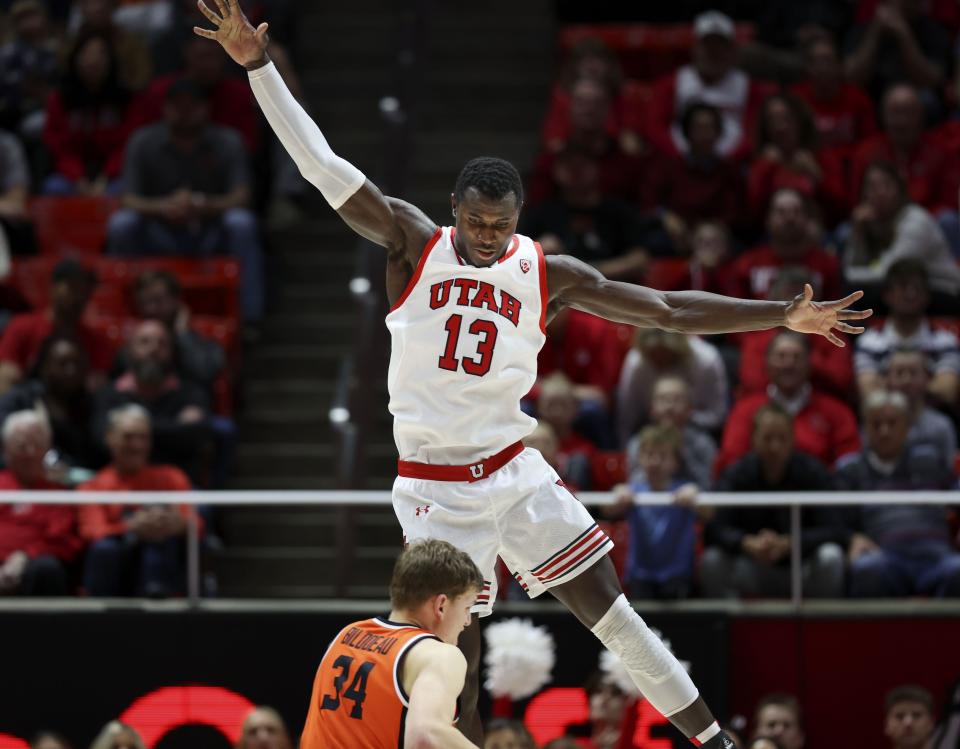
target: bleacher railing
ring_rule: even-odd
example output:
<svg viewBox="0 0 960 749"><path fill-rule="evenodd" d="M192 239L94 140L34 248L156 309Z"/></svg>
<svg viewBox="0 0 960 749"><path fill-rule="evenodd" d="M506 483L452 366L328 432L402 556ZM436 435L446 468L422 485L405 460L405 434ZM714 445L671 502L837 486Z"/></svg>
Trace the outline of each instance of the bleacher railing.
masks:
<svg viewBox="0 0 960 749"><path fill-rule="evenodd" d="M392 504L390 491L238 491L140 492L119 494L115 492L44 491L40 492L0 491L0 503L67 504L71 505L98 504L243 506L288 506L292 505L335 506L351 510L365 506L388 506ZM852 492L704 493L697 495L697 507L790 507L790 538L791 602L798 610L802 602L801 510L804 506L879 505L947 505L960 503L960 491L876 492ZM200 539L195 517L191 516L187 524L187 563L188 601L195 606L200 600ZM604 492L583 492L576 496L588 507L610 506L615 503L613 494ZM672 492L638 494L635 503L645 505L670 505L674 502ZM353 561L353 548L346 557Z"/></svg>

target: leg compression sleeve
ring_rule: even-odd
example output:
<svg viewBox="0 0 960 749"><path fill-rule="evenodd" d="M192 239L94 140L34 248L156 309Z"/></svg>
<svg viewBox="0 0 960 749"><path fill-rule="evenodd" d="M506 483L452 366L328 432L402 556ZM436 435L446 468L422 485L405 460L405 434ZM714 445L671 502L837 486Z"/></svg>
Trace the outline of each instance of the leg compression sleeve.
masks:
<svg viewBox="0 0 960 749"><path fill-rule="evenodd" d="M625 596L621 595L597 624L591 630L607 648L619 657L633 680L644 696L663 715L668 717L686 708L696 700L699 694L691 679L674 655L668 650L630 605Z"/></svg>
<svg viewBox="0 0 960 749"><path fill-rule="evenodd" d="M251 88L269 124L305 178L318 188L332 208L338 209L365 183L365 177L357 168L334 153L316 124L306 113L290 92L273 63L269 63L248 73Z"/></svg>

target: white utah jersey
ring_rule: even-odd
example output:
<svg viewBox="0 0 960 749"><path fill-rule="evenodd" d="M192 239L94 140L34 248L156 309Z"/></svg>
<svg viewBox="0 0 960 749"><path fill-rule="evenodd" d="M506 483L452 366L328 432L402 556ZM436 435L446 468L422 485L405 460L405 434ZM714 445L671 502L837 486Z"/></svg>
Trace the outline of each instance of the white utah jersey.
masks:
<svg viewBox="0 0 960 749"><path fill-rule="evenodd" d="M388 384L395 439L401 460L433 464L464 465L491 456L531 433L537 422L520 410L520 400L530 391L536 379L538 354L544 342L547 299L545 262L540 247L529 238L515 234L505 255L490 267L474 267L463 262L453 247L455 227L440 227L427 245L408 285L385 319L392 339Z"/></svg>

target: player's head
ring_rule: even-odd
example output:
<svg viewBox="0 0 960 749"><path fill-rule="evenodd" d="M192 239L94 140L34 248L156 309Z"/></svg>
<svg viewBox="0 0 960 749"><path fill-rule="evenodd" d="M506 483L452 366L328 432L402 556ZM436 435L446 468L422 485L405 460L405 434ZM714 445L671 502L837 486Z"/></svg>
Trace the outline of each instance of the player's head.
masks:
<svg viewBox="0 0 960 749"><path fill-rule="evenodd" d="M801 749L805 743L805 737L801 722L801 710L798 700L792 695L776 693L768 695L761 700L757 707L755 719L754 739L763 738L772 738L784 749Z"/></svg>
<svg viewBox="0 0 960 749"><path fill-rule="evenodd" d="M523 202L522 182L518 171L513 165L503 159L492 157L479 157L471 160L462 169L457 179L454 192L451 196L451 204L457 232L455 243L459 256L472 265L480 267L490 266L504 255L512 241Z"/></svg>
<svg viewBox="0 0 960 749"><path fill-rule="evenodd" d="M424 628L439 636L445 642L455 645L461 632L471 621L470 611L484 585L482 574L468 555L447 542L434 539L414 541L401 554L396 563L390 585L391 604L394 613L401 612L411 617Z"/></svg>
<svg viewBox="0 0 960 749"><path fill-rule="evenodd" d="M927 690L915 685L904 685L891 690L886 697L885 734L890 740L895 749L911 749L925 747L934 727L933 706L932 696Z"/></svg>

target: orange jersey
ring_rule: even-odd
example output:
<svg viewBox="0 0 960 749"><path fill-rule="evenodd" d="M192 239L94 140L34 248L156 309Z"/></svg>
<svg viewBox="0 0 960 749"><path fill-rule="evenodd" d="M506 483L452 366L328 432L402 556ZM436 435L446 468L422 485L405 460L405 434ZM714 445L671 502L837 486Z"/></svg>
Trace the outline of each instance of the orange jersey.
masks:
<svg viewBox="0 0 960 749"><path fill-rule="evenodd" d="M301 738L300 749L398 749L402 747L408 701L401 682L400 669L405 655L413 645L425 639L440 639L435 635L413 625L394 623L382 617L349 624L332 642L322 660L316 675L305 727Z"/></svg>

